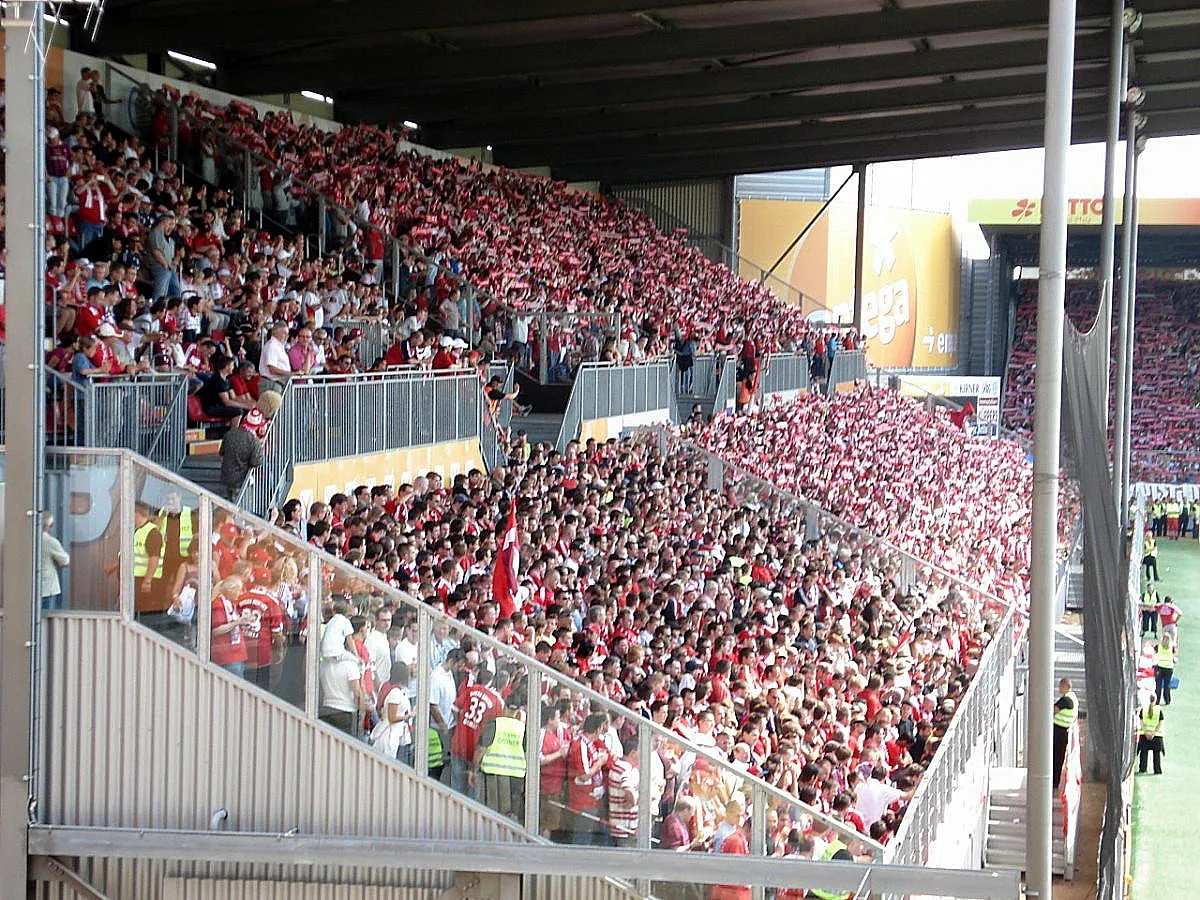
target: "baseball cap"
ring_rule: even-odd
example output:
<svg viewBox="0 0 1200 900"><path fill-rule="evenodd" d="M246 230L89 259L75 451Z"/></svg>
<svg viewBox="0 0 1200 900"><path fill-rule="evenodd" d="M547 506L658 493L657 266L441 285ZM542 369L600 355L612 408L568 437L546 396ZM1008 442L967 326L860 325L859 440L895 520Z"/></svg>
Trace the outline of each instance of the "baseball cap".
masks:
<svg viewBox="0 0 1200 900"><path fill-rule="evenodd" d="M97 331L97 335L101 338L106 338L119 337L120 333L114 326L106 322L100 325Z"/></svg>

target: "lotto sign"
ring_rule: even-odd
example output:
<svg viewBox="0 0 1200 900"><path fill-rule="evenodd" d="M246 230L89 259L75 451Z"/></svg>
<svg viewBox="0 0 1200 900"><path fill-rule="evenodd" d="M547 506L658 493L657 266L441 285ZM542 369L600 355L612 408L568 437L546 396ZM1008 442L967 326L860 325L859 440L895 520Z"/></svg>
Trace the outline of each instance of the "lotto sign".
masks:
<svg viewBox="0 0 1200 900"><path fill-rule="evenodd" d="M968 220L983 225L1002 226L1037 226L1041 224L1042 205L1039 197L1021 197L1017 198L982 198L968 201ZM1139 200L1138 216L1140 225L1152 226L1159 225L1200 225L1200 198L1147 198ZM1097 197L1083 198L1078 197L1067 200L1068 224L1078 226L1098 226L1102 224L1104 209L1103 199ZM1116 219L1118 224L1122 222L1123 204L1117 200Z"/></svg>

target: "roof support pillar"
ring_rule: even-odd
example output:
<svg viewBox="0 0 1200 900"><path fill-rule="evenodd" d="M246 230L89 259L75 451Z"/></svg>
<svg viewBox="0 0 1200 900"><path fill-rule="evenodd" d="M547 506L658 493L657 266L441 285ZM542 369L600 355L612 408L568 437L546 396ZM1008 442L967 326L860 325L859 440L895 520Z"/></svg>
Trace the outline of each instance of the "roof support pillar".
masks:
<svg viewBox="0 0 1200 900"><path fill-rule="evenodd" d="M1076 0L1051 0L1050 8L1044 141L1045 154L1040 245L1040 277L1037 322L1037 360L1034 429L1034 474L1032 520L1029 676L1029 743L1027 789L1026 894L1035 900L1050 900L1052 893L1052 714L1056 556L1061 423L1067 233L1067 162L1071 136Z"/></svg>
<svg viewBox="0 0 1200 900"><path fill-rule="evenodd" d="M855 165L854 172L858 177L857 191L854 282L853 291L853 324L856 334L861 334L863 322L863 289L866 210L866 174L867 168L865 164Z"/></svg>

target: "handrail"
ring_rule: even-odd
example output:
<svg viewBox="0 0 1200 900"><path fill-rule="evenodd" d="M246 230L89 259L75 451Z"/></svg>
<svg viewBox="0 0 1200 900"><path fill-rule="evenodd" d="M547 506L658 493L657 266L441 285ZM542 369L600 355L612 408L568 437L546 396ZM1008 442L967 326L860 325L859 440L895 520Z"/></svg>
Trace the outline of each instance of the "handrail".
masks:
<svg viewBox="0 0 1200 900"><path fill-rule="evenodd" d="M588 421L588 400L599 394L600 379L607 374L619 377L622 382L633 378L632 389L627 397L625 390L621 392L622 407L618 412L610 409L600 418L664 409L672 416L677 403L676 387L671 375L671 361L665 357L626 363L602 362L588 362L581 364L574 380L555 447L560 453L565 451L567 444L578 437L583 421ZM642 404L637 401L637 376L640 371L648 373L647 377L656 376L654 394L656 401L661 399L663 406L651 406L649 392L651 384L647 384ZM593 414L598 413L599 401L591 403ZM666 397L660 397L660 393L665 390Z"/></svg>
<svg viewBox="0 0 1200 900"><path fill-rule="evenodd" d="M533 658L377 579L372 573L356 568L314 546L301 543L295 535L262 520L246 523L259 535L269 536L282 553L297 552L306 554L312 567L310 578L324 570L364 586L374 595L386 596L399 607L417 615L422 635L428 636L434 624L444 624L451 633L469 637L475 644L502 658L510 659L539 683L559 686L586 700L592 709L605 711L617 720L633 726L643 738L668 742L708 764L724 776L737 779L737 783L748 785L756 798L799 809L860 845L876 860L884 854L883 846L761 779L738 768L711 751L633 711ZM235 521L244 521L248 514L224 499L193 485L172 472L125 449L89 448L83 451L72 450L65 458L111 457L139 467L158 480L184 488L198 498L201 523L213 521L213 511L221 510ZM415 740L428 733L428 677L418 677L417 723L414 729ZM207 610L212 591L212 574L202 565L199 611ZM199 533L195 539L204 547L210 535ZM133 613L129 603L122 603L122 613L127 617ZM538 764L537 754L528 753L526 763ZM123 489L133 486L135 478L122 479ZM122 557L122 566L132 566L128 557ZM309 604L319 604L321 598L312 596ZM127 507L132 505L133 497L125 497ZM122 584L133 583L124 574ZM650 777L643 766L643 777Z"/></svg>

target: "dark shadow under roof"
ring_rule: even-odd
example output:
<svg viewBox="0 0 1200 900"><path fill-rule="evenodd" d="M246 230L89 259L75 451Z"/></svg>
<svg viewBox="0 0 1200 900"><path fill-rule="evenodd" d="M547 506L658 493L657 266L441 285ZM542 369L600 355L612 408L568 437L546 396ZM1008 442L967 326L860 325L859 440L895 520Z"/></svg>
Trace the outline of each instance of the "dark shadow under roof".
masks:
<svg viewBox="0 0 1200 900"><path fill-rule="evenodd" d="M1048 0L647 0L425 0L110 0L97 43L78 48L115 56L177 49L217 62L217 86L246 96L312 89L333 97L342 121L418 121L422 142L441 147L493 146L495 161L512 167L550 165L556 177L620 183L688 178L1036 146L1041 145ZM1158 136L1200 132L1200 0L1141 0L1134 78L1146 91L1147 134ZM1074 141L1103 139L1111 0L1079 0Z"/></svg>

